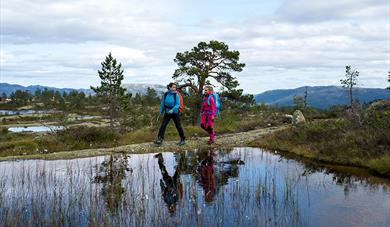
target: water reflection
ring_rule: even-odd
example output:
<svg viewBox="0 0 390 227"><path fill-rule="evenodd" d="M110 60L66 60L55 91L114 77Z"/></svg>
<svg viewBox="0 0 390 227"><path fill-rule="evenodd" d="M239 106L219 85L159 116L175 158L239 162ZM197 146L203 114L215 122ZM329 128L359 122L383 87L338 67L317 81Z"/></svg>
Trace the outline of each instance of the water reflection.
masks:
<svg viewBox="0 0 390 227"><path fill-rule="evenodd" d="M89 226L101 225L126 226L308 226L389 226L390 220L388 213L390 206L389 179L365 177L359 173L333 169L307 162L290 159L260 149L246 148L236 148L232 150L213 150L152 154L134 154L130 157L124 154L83 159L50 161L37 160L0 162L0 224L16 226L44 225Z"/></svg>
<svg viewBox="0 0 390 227"><path fill-rule="evenodd" d="M19 126L17 127L12 127L8 128L8 131L16 133L25 132L46 132L51 131L62 130L63 128L63 126Z"/></svg>
<svg viewBox="0 0 390 227"><path fill-rule="evenodd" d="M162 178L161 180L160 178L160 184L162 196L167 206L170 213L174 213L176 209L176 204L178 200L182 198L183 193L183 189L182 185L180 181L180 164L176 166L175 171L175 172L172 177L169 175L164 164L164 160L162 155L163 154L159 153L154 156L158 161L158 165L161 172Z"/></svg>
<svg viewBox="0 0 390 227"><path fill-rule="evenodd" d="M215 153L214 155L214 150L210 150L208 153L207 157L201 161L200 170L200 184L202 187L204 191L204 200L207 202L212 202L213 199L216 192L216 179L214 169L214 159Z"/></svg>
<svg viewBox="0 0 390 227"><path fill-rule="evenodd" d="M127 172L131 172L128 161L129 156L124 154L114 155L116 156L110 155L109 160L105 160L98 166L98 171L94 179L94 183L101 183L102 185L101 192L105 200L105 204L108 210L112 213L116 213L121 205L123 197L121 196L125 193L125 189L122 184L122 183L127 174Z"/></svg>

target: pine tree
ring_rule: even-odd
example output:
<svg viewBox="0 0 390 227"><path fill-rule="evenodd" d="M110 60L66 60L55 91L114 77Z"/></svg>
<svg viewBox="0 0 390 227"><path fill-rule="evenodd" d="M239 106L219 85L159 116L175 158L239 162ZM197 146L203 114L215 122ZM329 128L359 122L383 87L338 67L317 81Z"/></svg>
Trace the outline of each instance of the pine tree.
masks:
<svg viewBox="0 0 390 227"><path fill-rule="evenodd" d="M343 80L342 78L340 81L343 87L348 89L349 93L350 104L350 108L353 109L353 89L357 83L357 77L359 76L359 72L357 70L353 70L352 71L351 66L346 66L346 70L345 77L347 77Z"/></svg>
<svg viewBox="0 0 390 227"><path fill-rule="evenodd" d="M202 91L204 86L211 83L210 79L217 82L229 91L236 88L239 84L235 77L230 74L233 72L241 72L245 66L245 64L239 62L239 51L229 50L228 45L219 41L213 40L208 43L204 42L200 42L196 47L193 47L191 51L186 51L182 53L177 53L174 61L178 64L179 68L174 71L173 79L178 80L195 81L196 84L191 86L196 96L197 96L193 107L194 112L193 115L193 124L197 124L199 120L199 111L201 104Z"/></svg>
<svg viewBox="0 0 390 227"><path fill-rule="evenodd" d="M122 81L124 77L121 63L118 63L116 59L109 53L105 60L101 63L102 67L101 70L98 70L98 75L101 80L101 85L96 87L90 87L96 94L96 95L102 99L104 104L108 108L111 130L114 126L114 121L118 116L120 109L121 101L125 94L126 89L121 86Z"/></svg>

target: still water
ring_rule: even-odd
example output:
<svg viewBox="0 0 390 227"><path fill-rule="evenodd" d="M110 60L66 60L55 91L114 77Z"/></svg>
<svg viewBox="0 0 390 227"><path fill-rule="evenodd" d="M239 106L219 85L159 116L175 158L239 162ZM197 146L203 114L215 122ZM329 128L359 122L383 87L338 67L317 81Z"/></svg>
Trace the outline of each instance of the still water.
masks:
<svg viewBox="0 0 390 227"><path fill-rule="evenodd" d="M46 132L54 130L62 130L63 128L63 126L19 126L17 127L12 127L8 128L8 131L17 133L22 132Z"/></svg>
<svg viewBox="0 0 390 227"><path fill-rule="evenodd" d="M0 116L5 115L25 115L36 114L40 114L53 113L57 111L52 110L0 110Z"/></svg>
<svg viewBox="0 0 390 227"><path fill-rule="evenodd" d="M236 148L232 150L215 150L193 151L177 153L117 155L113 156L54 161L34 160L0 162L0 225L66 225L75 226L98 225L145 226L317 226L390 226L390 179L366 176L358 171L351 175L345 171L334 172L331 168L324 168L314 164L291 159L258 148Z"/></svg>

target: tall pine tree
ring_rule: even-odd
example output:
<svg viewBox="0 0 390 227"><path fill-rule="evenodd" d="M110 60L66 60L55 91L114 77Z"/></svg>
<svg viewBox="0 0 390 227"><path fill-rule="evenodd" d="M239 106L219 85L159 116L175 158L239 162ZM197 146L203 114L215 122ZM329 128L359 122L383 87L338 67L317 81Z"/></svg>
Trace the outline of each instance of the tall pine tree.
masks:
<svg viewBox="0 0 390 227"><path fill-rule="evenodd" d="M102 99L103 103L107 108L110 121L110 126L112 130L114 126L114 120L118 117L120 109L121 101L125 94L126 89L121 86L122 81L124 77L121 63L118 63L116 59L115 60L110 52L105 59L101 64L102 66L101 70L98 70L98 75L101 80L101 85L96 87L90 87L96 94L96 95Z"/></svg>

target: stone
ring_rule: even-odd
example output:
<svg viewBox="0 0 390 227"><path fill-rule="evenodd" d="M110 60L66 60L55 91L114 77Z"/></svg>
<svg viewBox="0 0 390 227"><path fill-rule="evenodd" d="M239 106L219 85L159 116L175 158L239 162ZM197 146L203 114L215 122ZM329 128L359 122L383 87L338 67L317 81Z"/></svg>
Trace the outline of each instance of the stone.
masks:
<svg viewBox="0 0 390 227"><path fill-rule="evenodd" d="M305 118L303 114L300 110L296 110L293 114L292 123L294 125L304 124L306 122Z"/></svg>
<svg viewBox="0 0 390 227"><path fill-rule="evenodd" d="M285 114L282 116L282 122L284 123L291 124L293 119L293 115Z"/></svg>

